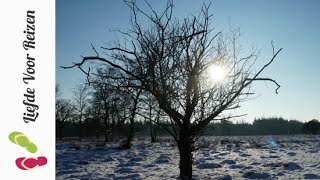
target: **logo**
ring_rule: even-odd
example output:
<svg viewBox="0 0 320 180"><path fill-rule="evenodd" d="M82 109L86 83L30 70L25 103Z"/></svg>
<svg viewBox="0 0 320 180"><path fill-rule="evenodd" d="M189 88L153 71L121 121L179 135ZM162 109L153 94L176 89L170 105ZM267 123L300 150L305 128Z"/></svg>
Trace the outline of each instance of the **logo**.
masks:
<svg viewBox="0 0 320 180"><path fill-rule="evenodd" d="M15 162L17 167L22 170L30 170L44 165L47 164L47 158L43 156L38 156L40 157L23 157L17 158ZM9 138L10 141L15 144L26 150L30 153L36 153L38 149L38 147L34 143L30 141L28 137L22 133L17 131L10 133Z"/></svg>

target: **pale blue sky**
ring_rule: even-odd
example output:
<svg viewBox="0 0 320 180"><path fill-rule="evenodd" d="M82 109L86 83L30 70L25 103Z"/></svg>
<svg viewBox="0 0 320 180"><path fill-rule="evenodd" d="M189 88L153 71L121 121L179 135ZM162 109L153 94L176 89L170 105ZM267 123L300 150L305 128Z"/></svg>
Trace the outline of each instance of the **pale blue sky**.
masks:
<svg viewBox="0 0 320 180"><path fill-rule="evenodd" d="M245 113L249 115L244 118L251 123L255 117L281 116L285 118L307 121L315 118L320 120L320 80L320 60L319 56L320 48L320 1L314 0L305 1L301 0L268 0L263 1L249 0L217 0L212 2L211 10L214 15L212 24L217 30L228 30L230 21L232 25L239 26L244 33L243 42L244 47L250 49L254 47L262 50L258 66L262 66L272 54L270 43L272 39L276 47L284 49L263 75L276 79L281 85L278 95L274 93L275 86L270 83L257 83L254 87L255 91L259 97L246 103L235 113ZM67 70L59 68L81 60L80 55L93 55L90 43L98 46L115 38L115 34L108 30L119 29L126 30L129 26L129 10L121 0L110 1L106 0L56 0L56 82L60 85L64 97L68 98L72 96L72 88L80 79L84 79L84 75L77 68ZM203 2L211 2L209 1L175 0L174 14L178 17L182 17L201 8ZM161 8L165 1L152 1L153 6Z"/></svg>

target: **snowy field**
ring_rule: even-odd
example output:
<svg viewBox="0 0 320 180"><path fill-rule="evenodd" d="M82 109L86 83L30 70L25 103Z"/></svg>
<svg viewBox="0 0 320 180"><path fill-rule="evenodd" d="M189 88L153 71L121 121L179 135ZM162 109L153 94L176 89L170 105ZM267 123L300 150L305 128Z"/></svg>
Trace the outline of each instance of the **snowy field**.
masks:
<svg viewBox="0 0 320 180"><path fill-rule="evenodd" d="M320 136L239 136L237 137L209 137L199 140L197 146L199 149L194 153L193 174L194 179L271 179L320 179ZM172 140L168 138L163 139L159 142L155 143L151 143L146 139L140 138L134 141L132 149L128 150L118 150L118 142L110 143L103 147L96 147L96 142L84 142L80 143L70 142L61 143L57 142L56 149L56 179L81 179L85 180L108 179L177 179L179 172L178 166L179 162L179 156L177 148Z"/></svg>

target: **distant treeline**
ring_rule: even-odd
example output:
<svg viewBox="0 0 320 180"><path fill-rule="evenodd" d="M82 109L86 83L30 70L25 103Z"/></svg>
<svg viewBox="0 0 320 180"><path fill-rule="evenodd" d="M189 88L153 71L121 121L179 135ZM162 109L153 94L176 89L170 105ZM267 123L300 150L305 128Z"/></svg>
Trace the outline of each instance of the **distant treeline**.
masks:
<svg viewBox="0 0 320 180"><path fill-rule="evenodd" d="M294 120L287 120L283 118L279 117L272 117L270 118L258 118L254 120L252 124L244 122L233 123L230 121L222 121L218 123L210 123L205 132L209 135L225 136L226 135L279 135L302 134L320 134L320 125L319 121L314 119L308 122L304 123L300 121Z"/></svg>
<svg viewBox="0 0 320 180"><path fill-rule="evenodd" d="M296 120L286 120L282 118L258 118L260 119L255 119L253 123L251 124L243 122L239 123L233 123L229 121L223 121L219 123L213 124L208 125L207 133L211 135L217 135L221 136L228 135L278 135L297 134L301 134L308 133L303 130L304 123L301 122Z"/></svg>
<svg viewBox="0 0 320 180"><path fill-rule="evenodd" d="M300 121L294 120L287 120L283 118L274 117L276 118L261 118L255 119L252 124L244 122L245 121L233 123L232 121L222 121L214 123L210 123L203 133L205 135L221 136L248 135L279 135L302 134L319 134L320 128L320 123L316 120L312 120L308 122L304 123ZM105 134L101 125L94 123L96 121L86 121L83 125L83 132L82 132L85 137L93 137L100 138L104 136ZM137 136L148 136L150 132L150 126L149 122L135 122L135 132ZM74 123L66 123L63 134L68 137L78 136L78 124ZM125 123L118 127L112 132L107 132L108 133L112 133L113 136L126 136L129 128L129 123ZM165 129L158 125L157 132L158 136L169 136ZM162 124L168 127L170 125Z"/></svg>

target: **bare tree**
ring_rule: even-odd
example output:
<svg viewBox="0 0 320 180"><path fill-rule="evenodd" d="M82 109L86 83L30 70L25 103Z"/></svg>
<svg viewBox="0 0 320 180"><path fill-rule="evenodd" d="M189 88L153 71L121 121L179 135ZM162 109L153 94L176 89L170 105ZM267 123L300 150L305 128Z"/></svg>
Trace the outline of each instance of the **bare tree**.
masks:
<svg viewBox="0 0 320 180"><path fill-rule="evenodd" d="M60 99L56 100L56 122L58 133L58 135L61 141L63 137L63 129L65 125L66 122L70 120L70 119L73 115L74 111L74 105L72 104L70 100L64 99Z"/></svg>
<svg viewBox="0 0 320 180"><path fill-rule="evenodd" d="M121 146L122 148L126 149L130 149L132 144L133 139L135 135L135 129L134 125L136 116L138 111L139 111L139 101L142 90L140 89L138 90L130 88L125 89L127 90L122 89L122 94L128 97L126 103L127 104L126 113L130 115L128 116L127 116L129 120L129 129L128 133L127 138Z"/></svg>
<svg viewBox="0 0 320 180"><path fill-rule="evenodd" d="M132 82L125 78L122 74L117 72L113 67L108 67L104 69L98 69L93 78L91 78L90 83L94 90L93 96L96 107L101 109L104 121L104 125L106 134L105 140L107 141L111 138L111 134L116 124L115 118L117 118L119 122L123 119L129 119L130 126L127 138L122 147L126 149L131 147L131 143L133 139L134 135L134 120L136 117L136 113L138 110L138 106L140 95L142 90L131 87ZM123 118L119 118L120 111L124 111L125 113L130 115ZM121 108L121 106L125 106L125 108Z"/></svg>
<svg viewBox="0 0 320 180"><path fill-rule="evenodd" d="M60 97L62 93L60 87L60 85L58 84L56 84L55 89L55 93L56 99L60 98Z"/></svg>
<svg viewBox="0 0 320 180"><path fill-rule="evenodd" d="M79 129L79 140L81 143L83 134L82 131L83 127L82 126L84 118L84 114L89 105L89 89L87 84L78 84L74 89L73 94L74 94L73 98L75 107L75 111L77 116L78 125Z"/></svg>
<svg viewBox="0 0 320 180"><path fill-rule="evenodd" d="M100 69L97 72L98 76L91 82L94 92L93 93L93 101L95 108L99 109L99 111L103 120L104 128L105 142L106 142L110 140L110 134L112 127L109 116L111 108L112 101L114 97L113 94L114 94L114 90L112 82L110 80L107 75L111 72L107 69L104 71Z"/></svg>
<svg viewBox="0 0 320 180"><path fill-rule="evenodd" d="M141 99L142 104L141 107L142 111L138 113L140 116L144 117L145 121L145 122L149 122L150 135L151 143L156 142L157 140L157 132L159 128L160 120L161 116L162 118L161 109L156 105L158 104L156 99L149 93L143 93L143 95Z"/></svg>
<svg viewBox="0 0 320 180"><path fill-rule="evenodd" d="M56 102L55 109L56 115L55 113L56 122L56 126L57 134L59 137L61 141L63 137L63 129L65 125L65 123L71 119L73 115L75 108L74 110L74 106L71 101L71 100L61 98L61 95L62 93L59 87L59 85L56 85L55 91L56 93Z"/></svg>
<svg viewBox="0 0 320 180"><path fill-rule="evenodd" d="M192 176L192 161L195 142L203 130L211 121L232 118L226 111L240 107L240 103L246 100L252 95L251 84L256 81L270 81L277 86L276 93L280 86L276 81L270 78L261 77L261 73L272 63L281 50L276 50L272 44L273 54L264 66L254 72L254 65L258 57L258 53L253 52L244 57L239 49L238 42L240 34L236 29L231 31L231 35L227 36L221 32L214 32L210 25L210 21L212 17L209 13L209 6L204 5L199 14L190 16L180 20L172 15L173 9L173 2L169 0L163 12L158 13L149 2L145 1L149 8L149 12L140 8L135 1L125 1L131 11L131 28L127 31L118 31L124 36L123 41L112 43L107 47L100 47L104 55L100 56L99 52L92 45L95 55L83 57L81 61L68 68L78 67L88 76L93 74L83 68L90 64L86 62L94 62L105 63L115 68L127 79L134 82L130 86L150 93L157 99L158 105L172 120L171 127L166 129L173 137L177 143L180 155L179 165L181 178L189 180ZM212 66L220 66L226 70L226 76L222 83L210 81L208 74Z"/></svg>
<svg viewBox="0 0 320 180"><path fill-rule="evenodd" d="M94 129L95 133L96 139L98 139L100 138L100 134L104 127L101 126L101 122L103 121L103 116L102 109L98 100L97 101L93 92L93 96L91 100L90 98L90 104L89 111L93 121L95 122L93 123L95 127Z"/></svg>

